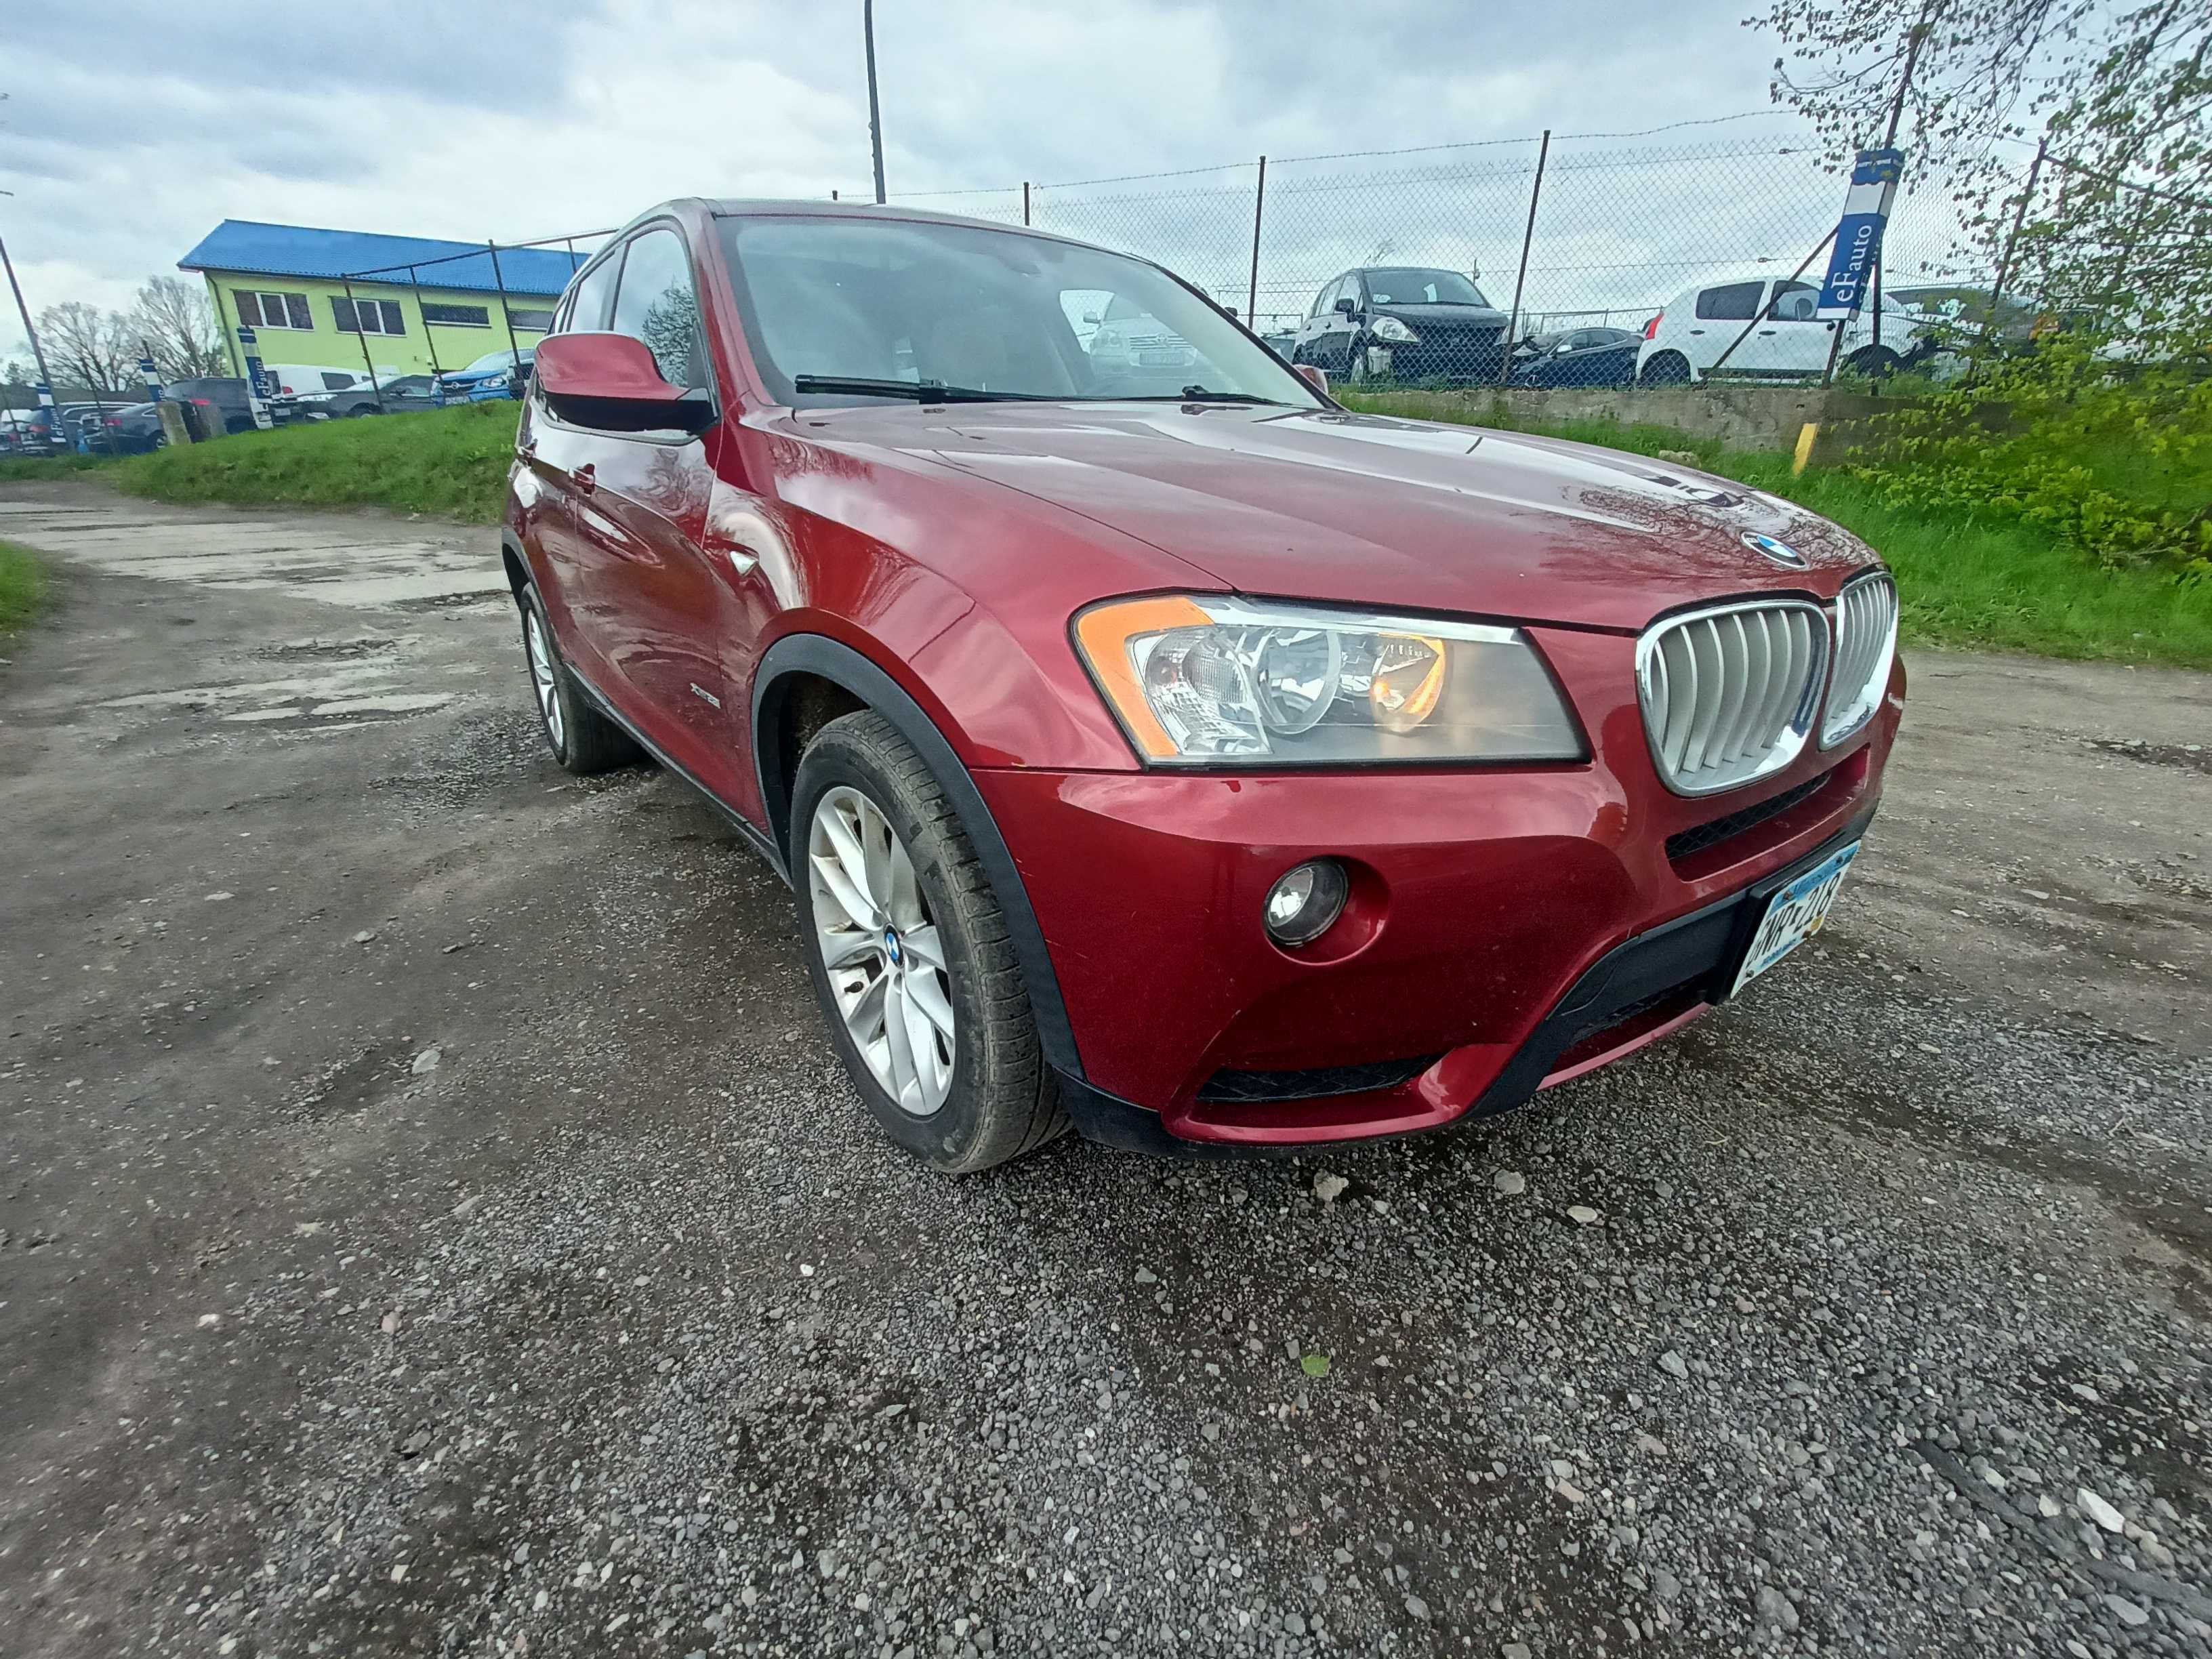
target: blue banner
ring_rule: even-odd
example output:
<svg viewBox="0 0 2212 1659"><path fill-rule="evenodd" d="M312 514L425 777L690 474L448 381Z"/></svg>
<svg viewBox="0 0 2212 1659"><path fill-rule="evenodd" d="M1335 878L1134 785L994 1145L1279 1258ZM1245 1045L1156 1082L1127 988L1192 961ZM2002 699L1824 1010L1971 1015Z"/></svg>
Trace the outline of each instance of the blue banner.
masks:
<svg viewBox="0 0 2212 1659"><path fill-rule="evenodd" d="M1818 302L1817 316L1822 319L1854 318L1863 307L1880 254L1886 223L1902 169L1903 152L1892 148L1859 151Z"/></svg>

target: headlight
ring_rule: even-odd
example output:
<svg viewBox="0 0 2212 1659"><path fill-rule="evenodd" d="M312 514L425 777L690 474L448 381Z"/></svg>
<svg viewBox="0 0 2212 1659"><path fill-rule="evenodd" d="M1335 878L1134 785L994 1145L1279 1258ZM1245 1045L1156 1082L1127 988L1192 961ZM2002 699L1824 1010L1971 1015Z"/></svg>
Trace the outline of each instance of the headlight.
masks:
<svg viewBox="0 0 2212 1659"><path fill-rule="evenodd" d="M1578 731L1544 666L1521 631L1509 627L1209 597L1172 596L1107 602L1079 615L1074 626L1079 647L1095 679L1141 756L1153 765L1310 765L1583 758Z"/></svg>
<svg viewBox="0 0 2212 1659"><path fill-rule="evenodd" d="M1417 343L1419 337L1401 320L1388 315L1376 319L1370 331L1374 337L1383 342L1396 343Z"/></svg>

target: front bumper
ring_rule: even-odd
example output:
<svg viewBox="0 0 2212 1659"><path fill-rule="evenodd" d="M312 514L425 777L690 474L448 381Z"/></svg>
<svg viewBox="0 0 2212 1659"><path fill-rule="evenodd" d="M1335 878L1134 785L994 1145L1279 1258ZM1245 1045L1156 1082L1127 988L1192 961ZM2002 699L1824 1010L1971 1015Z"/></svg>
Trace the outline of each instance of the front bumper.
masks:
<svg viewBox="0 0 2212 1659"><path fill-rule="evenodd" d="M1744 790L1700 800L1672 796L1653 774L1636 705L1588 695L1593 688L1632 686L1626 638L1533 629L1590 731L1595 759L1574 764L1447 772L1369 771L1291 775L980 770L973 775L1017 863L1054 966L1083 1074L1066 1091L1079 1126L1096 1138L1161 1149L1305 1145L1406 1133L1517 1106L1536 1090L1665 1034L1724 993L1740 928L1778 881L1816 853L1864 830L1901 711L1902 672L1869 728L1833 752L1809 749L1790 767ZM1260 924L1263 894L1282 872L1314 855L1346 860L1355 877L1346 915L1316 945L1292 955L1268 942Z"/></svg>

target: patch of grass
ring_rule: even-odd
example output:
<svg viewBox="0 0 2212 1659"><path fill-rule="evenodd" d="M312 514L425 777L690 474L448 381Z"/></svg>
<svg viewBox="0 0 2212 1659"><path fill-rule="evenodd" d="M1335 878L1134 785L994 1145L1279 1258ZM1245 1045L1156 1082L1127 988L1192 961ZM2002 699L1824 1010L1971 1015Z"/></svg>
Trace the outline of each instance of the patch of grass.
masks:
<svg viewBox="0 0 2212 1659"><path fill-rule="evenodd" d="M0 457L0 483L41 481L115 465L116 457L70 453L53 457L19 456Z"/></svg>
<svg viewBox="0 0 2212 1659"><path fill-rule="evenodd" d="M520 412L519 404L502 400L408 414L342 420L248 434L127 459L114 465L112 479L125 492L167 501L249 505L368 506L443 516L473 523L498 522Z"/></svg>
<svg viewBox="0 0 2212 1659"><path fill-rule="evenodd" d="M42 564L29 550L11 543L0 542L0 636L5 636L21 625L38 608L45 595L46 580Z"/></svg>
<svg viewBox="0 0 2212 1659"><path fill-rule="evenodd" d="M1546 435L1649 455L1662 451L1695 453L1702 468L1796 501L1850 530L1881 554L1898 578L1905 637L1922 643L2011 650L2063 658L2128 661L2212 670L2212 583L2175 580L2172 573L2151 568L2106 568L2036 527L1996 513L1899 505L1870 481L1827 468L1791 477L1790 455L1779 451L1731 450L1662 425L1583 420L1525 428ZM1347 405L1401 416L1480 425L1462 398L1413 393L1346 396Z"/></svg>

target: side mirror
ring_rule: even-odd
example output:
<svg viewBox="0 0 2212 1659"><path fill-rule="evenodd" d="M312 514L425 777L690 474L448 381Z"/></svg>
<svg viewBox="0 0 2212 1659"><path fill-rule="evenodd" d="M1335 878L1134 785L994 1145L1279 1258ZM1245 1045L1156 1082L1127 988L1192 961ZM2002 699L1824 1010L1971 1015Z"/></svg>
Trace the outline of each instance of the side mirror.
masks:
<svg viewBox="0 0 2212 1659"><path fill-rule="evenodd" d="M1335 301L1333 308L1335 313L1348 317L1355 315L1357 311L1357 303L1352 297L1341 297Z"/></svg>
<svg viewBox="0 0 2212 1659"><path fill-rule="evenodd" d="M524 382L534 375L555 415L576 424L612 430L703 430L714 419L713 404L703 392L690 391L665 381L647 345L632 336L611 332L580 332L548 337L537 346L532 364L509 392L520 397Z"/></svg>
<svg viewBox="0 0 2212 1659"><path fill-rule="evenodd" d="M1296 373L1325 397L1329 393L1329 384L1327 371L1311 363L1293 365Z"/></svg>

